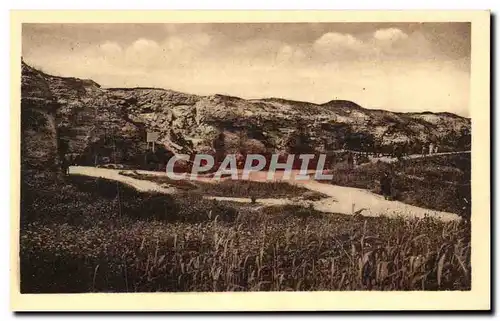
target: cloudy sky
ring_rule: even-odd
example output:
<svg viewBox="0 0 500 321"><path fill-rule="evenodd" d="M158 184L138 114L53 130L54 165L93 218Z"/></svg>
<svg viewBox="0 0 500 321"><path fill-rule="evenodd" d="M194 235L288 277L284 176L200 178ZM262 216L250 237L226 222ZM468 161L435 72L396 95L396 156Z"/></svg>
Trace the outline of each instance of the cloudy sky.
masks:
<svg viewBox="0 0 500 321"><path fill-rule="evenodd" d="M209 95L218 93L249 98L277 97L321 103L336 99L351 100L367 108L378 108L396 111L448 111L469 117L468 107L470 74L470 23L273 23L235 24L219 23L215 24L23 24L23 57L26 62L51 74L93 79L104 87L161 87L194 94Z"/></svg>

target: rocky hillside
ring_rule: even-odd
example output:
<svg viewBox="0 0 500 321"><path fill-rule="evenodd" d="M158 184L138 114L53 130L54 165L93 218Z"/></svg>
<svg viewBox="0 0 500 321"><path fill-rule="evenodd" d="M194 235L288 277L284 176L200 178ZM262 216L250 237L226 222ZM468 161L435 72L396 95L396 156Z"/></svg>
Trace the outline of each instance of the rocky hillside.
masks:
<svg viewBox="0 0 500 321"><path fill-rule="evenodd" d="M59 167L58 147L58 127L56 119L56 114L59 106L49 87L45 76L37 71L23 64L22 72L21 87L21 148L22 170L31 169L47 169L52 172Z"/></svg>
<svg viewBox="0 0 500 321"><path fill-rule="evenodd" d="M318 104L273 98L249 100L224 95L200 96L154 88L103 88L92 80L51 76L22 63L22 110L23 162L30 166L57 165L57 154L72 153L79 156L79 163L93 164L96 158L107 158L112 162L132 163L137 164L147 161L146 131L158 131L160 135L154 158L162 162L173 153L211 152L215 153L252 152L266 153L279 152L295 153L300 152L326 152L344 147L365 150L391 150L396 144L406 144L410 150L420 151L422 144L437 143L441 150L462 150L470 147L470 119L447 113L396 113L379 110L366 109L352 102L336 100L323 104Z"/></svg>

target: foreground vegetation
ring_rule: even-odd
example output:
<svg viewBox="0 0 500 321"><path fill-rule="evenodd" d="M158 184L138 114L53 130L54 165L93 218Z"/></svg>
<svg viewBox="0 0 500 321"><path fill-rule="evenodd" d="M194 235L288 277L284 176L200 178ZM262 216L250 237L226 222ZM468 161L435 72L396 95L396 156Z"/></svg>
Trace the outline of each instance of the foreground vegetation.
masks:
<svg viewBox="0 0 500 321"><path fill-rule="evenodd" d="M393 180L394 198L405 203L436 210L456 213L466 218L470 218L471 202L471 165L470 154L464 155L446 155L428 158L406 160L393 164L389 164L381 162L364 164L354 168L350 168L344 164L339 164L332 169L333 179L331 183L337 185L367 189L380 194L379 180L383 172L387 171L392 173Z"/></svg>
<svg viewBox="0 0 500 321"><path fill-rule="evenodd" d="M470 226L464 222L445 223L429 218L421 220L370 218L325 214L306 208L291 206L263 208L252 204L242 205L205 200L195 193L187 192L175 198L165 195L139 193L125 186L107 180L73 176L64 183L42 182L23 184L22 201L20 251L22 292L85 292L162 291L355 290L470 290Z"/></svg>

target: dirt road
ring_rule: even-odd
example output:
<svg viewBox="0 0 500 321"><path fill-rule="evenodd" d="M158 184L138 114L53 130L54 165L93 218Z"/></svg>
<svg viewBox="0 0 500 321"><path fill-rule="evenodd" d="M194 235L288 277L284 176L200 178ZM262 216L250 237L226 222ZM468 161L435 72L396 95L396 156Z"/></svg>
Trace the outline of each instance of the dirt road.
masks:
<svg viewBox="0 0 500 321"><path fill-rule="evenodd" d="M329 213L338 213L351 215L358 211L364 216L388 216L390 217L399 216L407 218L414 217L422 218L426 215L438 218L444 221L458 220L461 218L457 214L427 209L406 204L396 201L390 201L386 200L381 196L362 189L332 185L327 183L323 183L313 180L287 180L288 183L302 186L310 190L322 193L329 197L316 201L308 201L280 198L258 199L257 202L263 205L279 205L290 204L305 205L312 204L316 210ZM144 180L140 180L119 174L120 170L107 169L90 167L74 166L70 168L70 174L76 174L97 177L101 177L122 182L135 188L140 191L153 191L170 194L175 192L175 188L167 188L160 186L154 182ZM256 181L266 181L267 177L267 172L252 172L249 179ZM250 198L216 197L207 196L206 198L239 202L250 202ZM156 175L166 175L166 173L158 172L138 171L142 173ZM282 180L282 173L277 172L274 178L276 182ZM200 176L199 180L208 181L207 177Z"/></svg>
<svg viewBox="0 0 500 321"><path fill-rule="evenodd" d="M136 189L136 190L145 192L149 191L153 191L170 194L171 193L175 193L176 189L174 188L166 188L159 185L154 182L142 180L134 179L134 178L118 174L123 170L119 170L100 168L93 167L75 166L70 166L69 171L69 175L82 175L96 177L100 177L121 182L130 186Z"/></svg>

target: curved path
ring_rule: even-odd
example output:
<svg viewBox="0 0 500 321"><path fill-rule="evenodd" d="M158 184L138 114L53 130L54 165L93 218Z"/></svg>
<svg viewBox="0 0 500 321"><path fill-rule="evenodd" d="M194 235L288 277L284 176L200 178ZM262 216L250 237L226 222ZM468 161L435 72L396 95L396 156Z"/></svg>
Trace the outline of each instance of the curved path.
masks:
<svg viewBox="0 0 500 321"><path fill-rule="evenodd" d="M121 170L101 168L82 166L69 166L69 175L81 175L95 177L100 177L121 182L130 186L134 188L139 191L145 192L152 191L169 194L177 192L175 188L171 187L166 188L152 181L140 180L127 176L120 174Z"/></svg>
<svg viewBox="0 0 500 321"><path fill-rule="evenodd" d="M362 216L400 216L409 218L414 217L423 218L426 214L432 217L435 217L445 221L460 220L460 216L454 213L444 212L423 208L396 201L385 200L383 196L371 192L367 190L349 187L340 186L317 182L318 181L309 181L301 183L301 185L311 190L319 192L328 195L329 197L315 202L314 207L320 211L350 214L359 211Z"/></svg>
<svg viewBox="0 0 500 321"><path fill-rule="evenodd" d="M286 204L305 205L312 204L316 210L329 213L338 213L351 215L357 213L356 212L364 216L399 216L407 218L415 217L422 218L426 215L440 219L444 221L460 220L460 216L454 213L444 212L418 207L395 201L386 200L381 196L362 189L333 185L312 180L288 180L286 182L304 187L310 190L322 193L329 197L316 201L310 201L295 199L279 198L257 199L257 203L265 205L282 205ZM119 174L122 170L107 169L90 167L73 166L69 168L70 174L74 174L105 178L122 182L131 186L140 191L153 191L170 194L175 193L176 189L172 187L165 188L152 181L141 180ZM210 195L205 198L249 203L251 198L215 197ZM267 172L251 172L250 179L256 181L266 181ZM139 171L139 173L155 175L166 175L166 173L159 172ZM281 181L280 173L277 171L274 181ZM214 181L206 177L200 176L199 181Z"/></svg>

